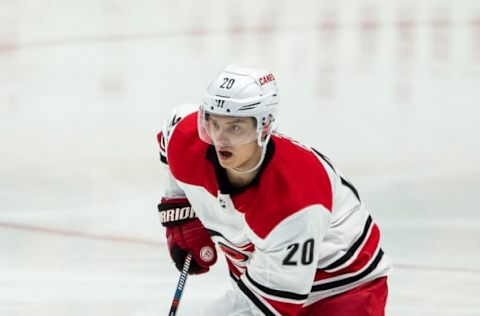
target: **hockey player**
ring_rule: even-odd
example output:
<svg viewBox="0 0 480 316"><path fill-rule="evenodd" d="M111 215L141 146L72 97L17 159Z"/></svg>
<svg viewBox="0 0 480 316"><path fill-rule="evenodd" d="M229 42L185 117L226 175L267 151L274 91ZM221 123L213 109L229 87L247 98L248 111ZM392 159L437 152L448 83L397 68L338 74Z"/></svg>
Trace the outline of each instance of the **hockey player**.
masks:
<svg viewBox="0 0 480 316"><path fill-rule="evenodd" d="M216 245L224 254L235 287L206 310L205 315L355 315L383 315L387 297L386 276L391 268L379 244L380 231L365 207L356 189L334 166L326 157L316 150L276 133L273 129L279 102L279 94L274 76L268 71L235 66L229 66L219 74L207 88L204 102L199 106L184 105L176 109L158 136L161 160L167 169L167 181L163 198L158 206L161 223L165 226L170 254L178 269L182 268L187 253L191 253L193 258L189 273L198 274L207 272L217 259Z"/></svg>

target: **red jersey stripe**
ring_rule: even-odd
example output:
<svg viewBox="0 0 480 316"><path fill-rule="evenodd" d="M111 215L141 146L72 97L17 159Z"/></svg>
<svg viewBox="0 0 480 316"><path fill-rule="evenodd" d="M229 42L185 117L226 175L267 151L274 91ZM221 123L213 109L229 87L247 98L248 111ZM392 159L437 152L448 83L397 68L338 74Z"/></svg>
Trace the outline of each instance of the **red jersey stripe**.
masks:
<svg viewBox="0 0 480 316"><path fill-rule="evenodd" d="M358 254L355 260L351 264L344 268L333 272L328 272L324 270L317 270L315 277L315 281L323 280L335 277L341 275L353 273L360 271L362 268L366 267L375 253L379 246L380 232L378 227L375 223L372 227L370 234L367 241L361 249Z"/></svg>

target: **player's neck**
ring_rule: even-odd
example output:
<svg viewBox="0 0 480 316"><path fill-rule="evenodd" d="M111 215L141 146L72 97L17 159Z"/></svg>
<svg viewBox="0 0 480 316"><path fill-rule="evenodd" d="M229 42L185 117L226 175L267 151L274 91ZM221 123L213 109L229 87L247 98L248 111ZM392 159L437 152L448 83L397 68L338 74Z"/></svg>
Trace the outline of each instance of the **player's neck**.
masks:
<svg viewBox="0 0 480 316"><path fill-rule="evenodd" d="M237 188L244 187L250 184L258 173L259 172L259 168L256 169L249 172L239 172L235 170L228 168L226 171L227 176L232 186Z"/></svg>
<svg viewBox="0 0 480 316"><path fill-rule="evenodd" d="M226 173L229 180L232 185L237 188L246 186L250 184L253 180L260 170L260 168L255 168L259 163L260 159L262 159L262 151L259 146L259 150L248 160L239 167L235 168L236 169L230 168L226 168Z"/></svg>

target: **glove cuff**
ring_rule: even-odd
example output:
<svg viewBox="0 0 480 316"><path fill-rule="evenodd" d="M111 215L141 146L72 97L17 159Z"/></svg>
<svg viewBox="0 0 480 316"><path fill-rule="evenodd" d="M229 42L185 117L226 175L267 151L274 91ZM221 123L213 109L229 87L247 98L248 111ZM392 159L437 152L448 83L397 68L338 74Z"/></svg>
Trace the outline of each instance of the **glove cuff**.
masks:
<svg viewBox="0 0 480 316"><path fill-rule="evenodd" d="M193 220L198 219L195 213L187 199L162 199L161 203L158 206L159 215L161 224L166 227L179 225Z"/></svg>

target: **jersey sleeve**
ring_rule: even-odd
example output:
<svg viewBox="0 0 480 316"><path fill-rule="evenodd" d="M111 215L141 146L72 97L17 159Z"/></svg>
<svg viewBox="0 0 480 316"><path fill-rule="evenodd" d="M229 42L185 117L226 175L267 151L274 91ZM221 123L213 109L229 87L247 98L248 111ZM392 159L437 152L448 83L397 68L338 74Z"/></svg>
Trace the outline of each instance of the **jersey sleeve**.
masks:
<svg viewBox="0 0 480 316"><path fill-rule="evenodd" d="M280 223L264 240L260 240L255 236L250 237L255 240L256 247L254 255L247 266L246 272L241 275L237 283L237 287L234 291L227 293L224 302L228 302L229 306L220 302L216 303L216 310L222 310L224 316L230 314L241 315L295 315L300 311L310 292L314 278L320 253L320 244L327 231L331 216L329 211L321 205L312 205L289 217Z"/></svg>

